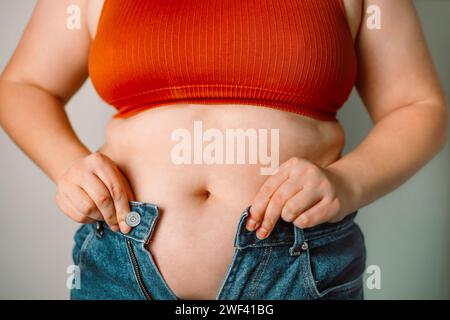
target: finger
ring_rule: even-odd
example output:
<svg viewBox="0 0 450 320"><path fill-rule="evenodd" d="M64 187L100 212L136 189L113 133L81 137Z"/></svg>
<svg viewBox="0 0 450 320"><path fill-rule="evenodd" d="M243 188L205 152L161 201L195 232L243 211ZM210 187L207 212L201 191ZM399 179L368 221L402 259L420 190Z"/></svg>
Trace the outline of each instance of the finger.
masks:
<svg viewBox="0 0 450 320"><path fill-rule="evenodd" d="M275 192L271 198L265 212L261 226L257 230L256 234L259 239L264 239L268 237L272 231L280 217L282 209L286 202L299 191L302 187L298 182L291 178L283 183Z"/></svg>
<svg viewBox="0 0 450 320"><path fill-rule="evenodd" d="M321 194L315 189L306 188L298 192L287 201L282 209L281 216L282 219L287 222L292 222L302 213L316 204L321 200Z"/></svg>
<svg viewBox="0 0 450 320"><path fill-rule="evenodd" d="M91 173L91 174L84 176L81 186L94 202L101 213L105 221L112 231L117 232L119 228L116 216L116 212L112 198L108 189L105 185L96 175Z"/></svg>
<svg viewBox="0 0 450 320"><path fill-rule="evenodd" d="M72 219L75 221L82 224L86 224L95 222L96 220L91 218L87 216L82 215L75 212L74 214L73 212Z"/></svg>
<svg viewBox="0 0 450 320"><path fill-rule="evenodd" d="M101 213L98 209L96 205L86 192L80 187L71 183L70 185L65 186L64 194L73 207L75 208L78 214L84 215L89 217L92 219L102 221L103 217Z"/></svg>
<svg viewBox="0 0 450 320"><path fill-rule="evenodd" d="M95 221L94 219L89 218L89 217L78 212L69 199L64 195L61 195L57 196L57 203L58 207L62 210L63 213L73 220L79 223L91 223Z"/></svg>
<svg viewBox="0 0 450 320"><path fill-rule="evenodd" d="M329 217L338 209L337 203L337 199L330 202L329 200L324 198L315 205L302 213L299 217L295 219L293 223L297 226L301 228L309 228L328 221Z"/></svg>
<svg viewBox="0 0 450 320"><path fill-rule="evenodd" d="M121 180L125 188L127 195L128 200L134 200L135 198L135 196L129 183L127 179L124 174L120 171L120 169L116 167L119 174Z"/></svg>
<svg viewBox="0 0 450 320"><path fill-rule="evenodd" d="M108 166L107 164L106 166L102 166L96 169L94 173L104 184L107 187L112 198L116 214L116 218L120 229L122 233L127 233L131 231L131 227L125 223L125 217L130 211L128 196L132 189L128 190L124 183L124 179L121 179L121 174L118 169L116 169L114 165Z"/></svg>
<svg viewBox="0 0 450 320"><path fill-rule="evenodd" d="M250 210L250 214L247 220L246 226L249 231L254 231L260 226L264 216L264 214L269 203L270 199L277 189L287 180L289 175L287 171L282 169L281 165L279 171L275 174L269 177L264 183L259 190L251 206Z"/></svg>

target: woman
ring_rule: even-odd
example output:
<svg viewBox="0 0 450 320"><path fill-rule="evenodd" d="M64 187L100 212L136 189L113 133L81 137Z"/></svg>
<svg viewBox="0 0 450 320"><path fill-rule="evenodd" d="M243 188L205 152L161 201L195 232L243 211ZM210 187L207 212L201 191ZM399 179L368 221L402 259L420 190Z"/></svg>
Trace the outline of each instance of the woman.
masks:
<svg viewBox="0 0 450 320"><path fill-rule="evenodd" d="M11 137L57 185L56 201L62 212L83 225L76 234L73 257L81 272L81 286L70 292L74 299L361 299L365 254L364 239L353 219L359 209L398 187L444 147L447 137L447 106L411 0L195 1L123 1L82 0L60 1L40 0L37 5L17 49L3 73L0 86L0 122ZM63 107L89 75L100 96L119 111L108 124L105 144L94 153L86 148L72 130ZM344 132L335 115L355 84L375 125L363 143L343 157ZM67 9L74 4L81 14L81 28L66 27Z"/></svg>

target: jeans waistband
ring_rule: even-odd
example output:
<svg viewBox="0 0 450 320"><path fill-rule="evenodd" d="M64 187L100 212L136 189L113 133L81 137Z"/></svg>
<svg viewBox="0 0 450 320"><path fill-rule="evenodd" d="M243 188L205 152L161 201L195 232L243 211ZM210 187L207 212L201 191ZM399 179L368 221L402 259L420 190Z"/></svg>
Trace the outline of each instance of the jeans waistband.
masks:
<svg viewBox="0 0 450 320"><path fill-rule="evenodd" d="M354 219L358 211L357 210L348 215L342 220L336 223L324 223L314 227L302 229L297 227L293 224L280 219L275 226L269 237L263 240L258 239L255 232L248 231L245 227L246 218L249 216L250 205L242 214L238 223L235 237L234 246L239 249L258 247L290 245L289 252L293 255L297 255L302 252L311 240L317 240L321 238L328 237L332 234L340 231L344 232L354 224ZM158 206L150 203L134 201L130 201L130 209L140 215L140 223L127 234L123 234L124 236L140 242L146 243L150 241L160 213Z"/></svg>
<svg viewBox="0 0 450 320"><path fill-rule="evenodd" d="M357 214L358 210L351 213L342 220L336 223L325 223L309 228L304 229L297 227L292 223L286 222L280 218L268 238L261 240L258 239L255 232L250 232L245 228L246 220L249 214L250 206L244 212L239 222L235 240L235 247L242 249L250 247L263 247L268 246L291 245L289 251L291 255L298 255L307 248L309 241L327 237L335 233L346 232L344 231L354 225L354 219Z"/></svg>

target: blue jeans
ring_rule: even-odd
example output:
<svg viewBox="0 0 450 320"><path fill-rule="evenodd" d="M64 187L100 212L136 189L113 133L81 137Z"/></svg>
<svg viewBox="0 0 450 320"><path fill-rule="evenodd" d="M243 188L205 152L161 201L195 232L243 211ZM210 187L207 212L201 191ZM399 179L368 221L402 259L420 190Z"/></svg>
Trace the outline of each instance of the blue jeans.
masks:
<svg viewBox="0 0 450 320"><path fill-rule="evenodd" d="M245 222L249 212L248 207L236 223L237 227L234 246L234 255L216 298L220 300L251 299L291 299L363 299L363 275L366 257L364 239L361 230L354 221L357 210L338 223L326 223L310 228L302 229L280 219L269 237L263 240L258 240L254 232L246 231ZM80 268L80 289L71 289L71 299L159 299L174 300L178 298L165 282L145 244L150 240L159 216L159 211L156 205L140 202L130 201L131 210L140 215L141 221L129 234L113 233L104 222L83 225L76 233L73 254L74 263Z"/></svg>

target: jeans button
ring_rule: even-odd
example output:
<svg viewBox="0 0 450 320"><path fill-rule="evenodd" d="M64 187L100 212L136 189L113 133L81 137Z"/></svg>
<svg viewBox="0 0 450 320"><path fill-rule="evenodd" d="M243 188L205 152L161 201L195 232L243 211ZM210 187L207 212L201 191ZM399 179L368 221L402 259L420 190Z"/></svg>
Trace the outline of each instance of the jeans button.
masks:
<svg viewBox="0 0 450 320"><path fill-rule="evenodd" d="M125 219L125 223L129 226L131 227L135 227L140 224L141 219L140 214L134 211L132 211L128 213Z"/></svg>

